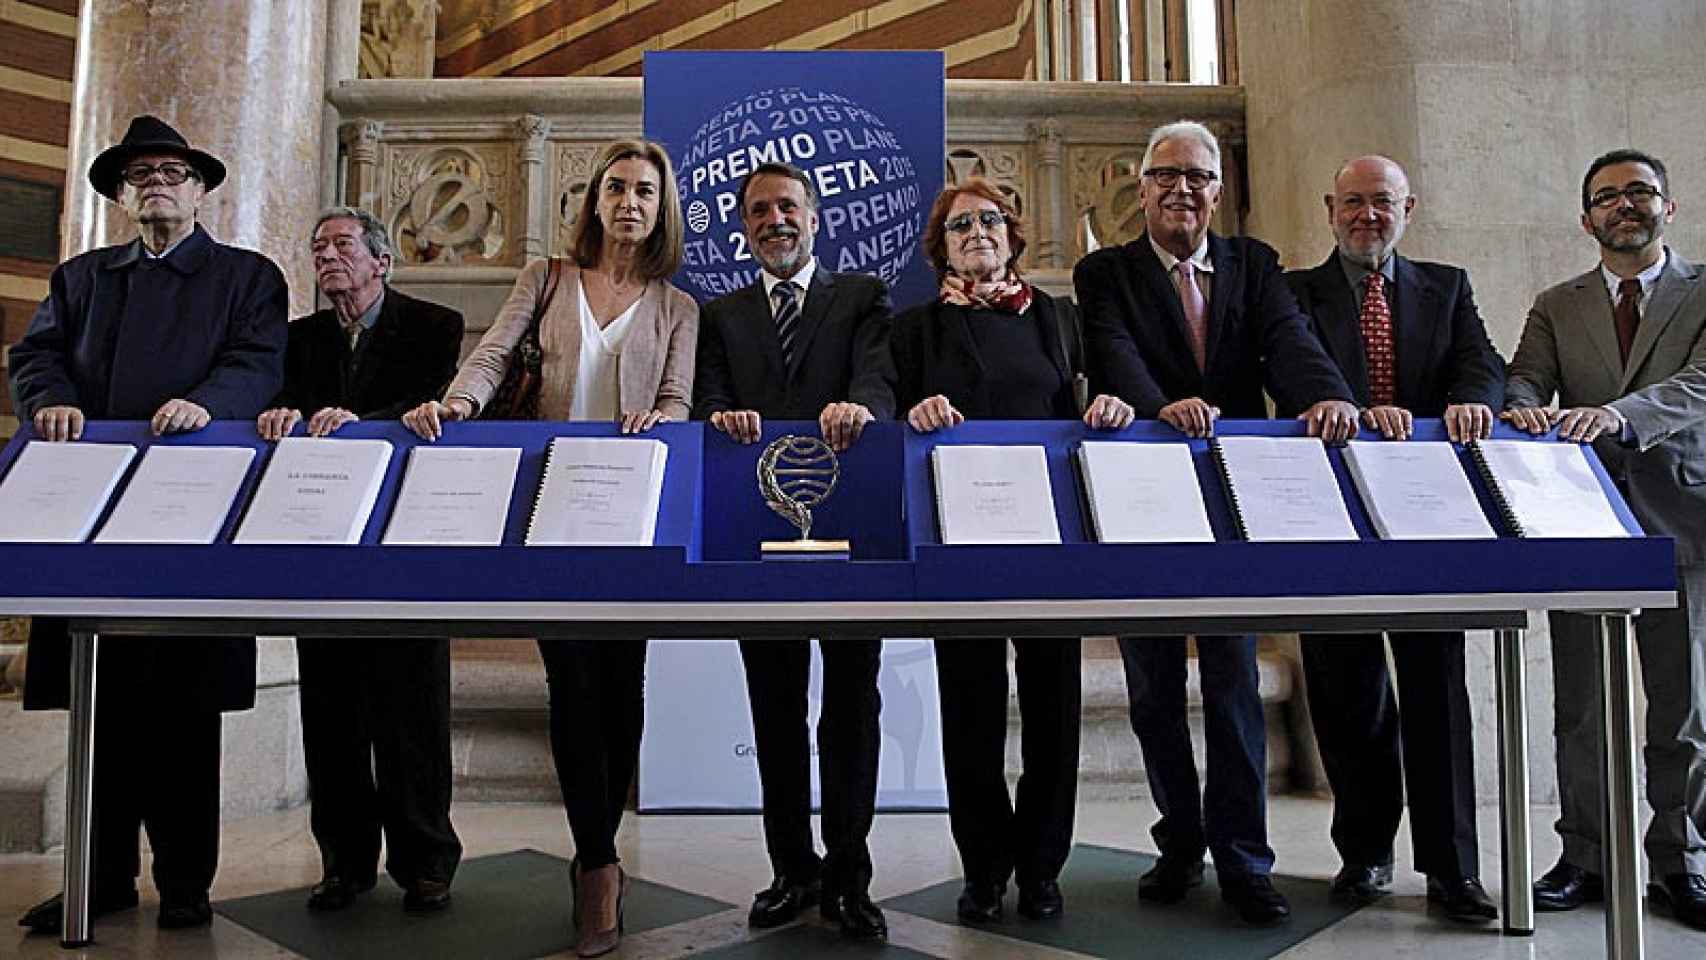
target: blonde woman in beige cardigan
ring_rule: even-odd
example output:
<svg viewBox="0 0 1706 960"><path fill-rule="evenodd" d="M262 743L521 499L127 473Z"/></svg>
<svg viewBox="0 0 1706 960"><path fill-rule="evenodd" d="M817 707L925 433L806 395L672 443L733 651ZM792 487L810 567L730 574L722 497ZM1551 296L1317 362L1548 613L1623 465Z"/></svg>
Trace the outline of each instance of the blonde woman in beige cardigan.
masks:
<svg viewBox="0 0 1706 960"><path fill-rule="evenodd" d="M575 226L570 259L540 323L541 367L539 409L540 419L616 419L625 433L644 431L662 421L688 419L699 314L694 300L668 282L683 253L683 221L673 171L664 149L652 142L622 141L603 150ZM643 713L642 687L645 639L576 636L539 639L550 690L550 729L553 754L577 855L573 869L578 956L591 958L614 950L620 942L624 878L614 840L637 765ZM425 439L437 440L445 421L476 417L501 384L547 283L547 261L527 265L489 331L461 367L442 400L423 404L403 416L404 423Z"/></svg>

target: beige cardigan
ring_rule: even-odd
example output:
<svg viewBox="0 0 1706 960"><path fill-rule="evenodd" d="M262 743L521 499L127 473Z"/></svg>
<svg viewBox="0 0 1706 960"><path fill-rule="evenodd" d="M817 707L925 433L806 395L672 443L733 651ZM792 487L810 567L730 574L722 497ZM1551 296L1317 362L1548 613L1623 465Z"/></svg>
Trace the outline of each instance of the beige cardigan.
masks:
<svg viewBox="0 0 1706 960"><path fill-rule="evenodd" d="M687 420L691 409L699 308L689 295L664 280L651 280L642 292L618 362L618 389L621 411L656 410L675 420ZM464 396L483 409L501 383L513 352L524 336L546 280L547 261L541 258L528 264L519 274L511 292L488 331L461 366L445 397ZM542 357L540 419L567 419L576 387L581 346L579 306L581 269L571 260L564 261L559 285L539 325Z"/></svg>

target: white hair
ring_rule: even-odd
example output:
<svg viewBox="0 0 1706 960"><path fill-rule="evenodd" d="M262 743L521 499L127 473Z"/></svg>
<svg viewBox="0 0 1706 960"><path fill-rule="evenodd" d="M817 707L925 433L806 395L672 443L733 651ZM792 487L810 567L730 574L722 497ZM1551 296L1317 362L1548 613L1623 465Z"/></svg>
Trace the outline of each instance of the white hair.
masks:
<svg viewBox="0 0 1706 960"><path fill-rule="evenodd" d="M1152 132L1142 159L1140 172L1150 169L1154 154L1160 144L1165 141L1181 139L1193 139L1202 145L1212 157L1214 172L1218 174L1221 170L1221 154L1219 144L1213 133L1202 123L1191 120L1178 120L1155 128Z"/></svg>

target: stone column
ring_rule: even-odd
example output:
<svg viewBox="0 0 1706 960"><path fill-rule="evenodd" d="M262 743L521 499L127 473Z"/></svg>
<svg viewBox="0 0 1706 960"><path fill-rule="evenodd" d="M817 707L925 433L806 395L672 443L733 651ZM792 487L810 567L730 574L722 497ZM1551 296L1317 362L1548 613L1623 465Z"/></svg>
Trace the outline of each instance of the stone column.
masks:
<svg viewBox="0 0 1706 960"><path fill-rule="evenodd" d="M305 251L320 194L325 4L321 2L274 3L269 0L158 0L146 4L128 0L84 0L79 18L69 158L64 252L68 255L131 238L133 231L123 212L94 193L84 175L97 153L121 139L132 116L152 112L173 125L194 145L221 158L230 170L228 181L206 198L200 220L219 241L263 251L281 266L290 284L293 316L310 312L314 285Z"/></svg>
<svg viewBox="0 0 1706 960"><path fill-rule="evenodd" d="M1029 126L1029 132L1035 144L1037 180L1034 202L1037 211L1033 221L1038 226L1035 262L1042 269L1062 269L1068 266L1067 252L1071 250L1074 233L1071 206L1062 165L1063 137L1059 121L1050 117Z"/></svg>
<svg viewBox="0 0 1706 960"><path fill-rule="evenodd" d="M554 195L547 170L546 157L547 138L551 129L551 120L535 114L525 114L515 121L516 131L522 137L519 152L524 209L520 244L525 260L547 256L549 242L549 208Z"/></svg>
<svg viewBox="0 0 1706 960"><path fill-rule="evenodd" d="M367 119L344 122L339 129L339 137L347 150L349 163L345 202L370 211L374 211L378 193L378 147L382 129L381 121Z"/></svg>
<svg viewBox="0 0 1706 960"><path fill-rule="evenodd" d="M1689 119L1706 91L1706 60L1699 55L1699 38L1706 33L1706 6L1695 0L1663 0L1617 5L1588 0L1524 0L1495 4L1416 4L1395 0L1303 0L1297 3L1242 3L1238 9L1241 78L1246 89L1251 233L1277 245L1289 266L1311 266L1334 245L1321 199L1343 159L1370 152L1390 155L1407 169L1419 205L1400 250L1411 257L1453 263L1469 270L1481 314L1501 354L1512 355L1529 306L1538 291L1590 268L1597 261L1597 245L1580 228L1580 180L1592 158L1610 149L1634 145L1667 160L1680 213L1667 234L1676 250L1698 260L1706 233L1706 127ZM1550 652L1543 618L1534 618L1527 646L1534 798L1554 800ZM1477 781L1481 802L1492 802L1497 790L1490 639L1471 633L1468 673L1476 723Z"/></svg>

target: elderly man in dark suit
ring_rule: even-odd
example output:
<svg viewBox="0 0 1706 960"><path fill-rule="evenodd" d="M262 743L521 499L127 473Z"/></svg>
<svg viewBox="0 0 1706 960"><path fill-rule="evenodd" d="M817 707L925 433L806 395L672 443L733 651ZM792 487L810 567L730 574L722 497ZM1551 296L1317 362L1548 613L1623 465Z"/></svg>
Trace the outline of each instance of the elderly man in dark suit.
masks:
<svg viewBox="0 0 1706 960"><path fill-rule="evenodd" d="M312 802L311 827L321 851L324 875L306 901L310 910L341 910L374 884L383 833L387 871L404 889L404 909L428 913L446 907L462 848L449 818L452 778L449 730L450 659L447 639L301 638L297 639L305 763ZM441 394L455 371L465 325L459 312L400 293L387 284L394 257L386 227L365 210L336 206L321 213L310 243L318 286L332 306L291 323L282 392L256 420L260 436L273 441L291 433L307 413L307 434L321 437L359 419L390 419Z"/></svg>
<svg viewBox="0 0 1706 960"><path fill-rule="evenodd" d="M1706 930L1706 288L1701 269L1666 246L1663 232L1676 213L1662 161L1638 150L1616 150L1593 160L1582 183L1582 228L1600 244L1600 264L1539 294L1530 310L1509 372L1505 416L1518 426L1539 434L1556 427L1561 439L1592 444L1647 533L1676 539L1678 608L1646 610L1636 621L1646 699L1646 794L1655 814L1645 837L1653 897L1688 925ZM1561 859L1533 887L1538 910L1568 910L1603 897L1600 764L1603 748L1600 677L1588 619L1555 613L1552 617L1555 730L1561 811L1555 828L1564 841ZM1556 394L1560 408L1545 409Z"/></svg>
<svg viewBox="0 0 1706 960"><path fill-rule="evenodd" d="M810 176L789 164L765 164L743 180L737 198L750 247L763 269L753 284L703 307L697 358L695 415L740 442L757 441L763 418L816 419L826 440L839 451L849 448L869 421L893 416L893 370L889 352L890 304L885 284L873 276L829 272L811 255L818 221L818 197ZM821 897L821 914L840 923L844 935L860 938L886 937L886 921L867 895L872 869L867 840L874 813L880 743L878 678L881 639L868 637L826 637L821 644L824 691L818 734L824 859L815 854L810 826L810 757L806 723L810 652L806 639L741 639L740 646L747 677L763 795L765 833L774 872L772 886L758 893L748 920L760 929L785 923Z"/></svg>
<svg viewBox="0 0 1706 960"><path fill-rule="evenodd" d="M49 294L9 358L16 407L41 438L56 442L80 438L85 418L150 420L156 434L198 430L213 419L253 418L279 389L286 336L287 289L280 269L263 255L218 243L195 221L202 200L225 179L225 166L154 116L133 119L123 141L97 155L87 175L96 192L123 207L141 231L138 240L77 255L53 271ZM138 904L139 828L148 827L162 928L201 926L212 920L207 895L218 861L221 712L254 706L255 650L252 638L135 638L103 645L97 669L98 717L95 740L93 910L95 916ZM62 708L68 704L67 627L63 620L37 619L34 626L26 707ZM29 911L19 923L36 933L60 932L63 900L57 895Z"/></svg>
<svg viewBox="0 0 1706 960"><path fill-rule="evenodd" d="M1428 894L1452 920L1483 923L1497 917L1497 909L1480 884L1475 809L1472 723L1465 678L1465 635L1459 632L1388 632L1403 705L1394 698L1382 635L1305 635L1302 650L1314 728L1335 800L1332 836L1343 863L1329 890L1333 900L1353 905L1366 904L1388 893L1393 873L1393 844L1408 794L1416 868L1428 876ZM1503 404L1504 366L1487 335L1464 270L1442 264L1408 260L1395 252L1416 202L1402 167L1384 156L1364 156L1344 164L1324 202L1337 247L1324 263L1286 276L1315 333L1354 390L1364 426L1391 441L1410 437L1413 417L1443 417L1451 440L1463 442L1490 435L1493 417Z"/></svg>
<svg viewBox="0 0 1706 960"><path fill-rule="evenodd" d="M1218 416L1265 418L1264 383L1284 414L1306 420L1310 434L1335 442L1355 433L1357 412L1348 386L1313 336L1286 285L1273 250L1255 239L1218 237L1208 227L1220 197L1220 150L1211 132L1200 124L1182 120L1154 131L1143 159L1140 198L1145 214L1146 234L1131 243L1094 252L1079 262L1073 278L1083 317L1094 392L1116 395L1134 406L1139 417L1160 418L1189 436L1208 436ZM1275 856L1265 837L1265 725L1257 685L1256 650L1253 636L1198 636L1197 643L1207 730L1207 794L1200 794L1185 712L1186 638L1120 638L1133 728L1139 740L1160 820L1151 831L1163 856L1139 882L1139 897L1154 902L1177 902L1202 881L1204 847L1213 854L1222 896L1250 924L1276 923L1290 918L1289 905L1268 879Z"/></svg>

